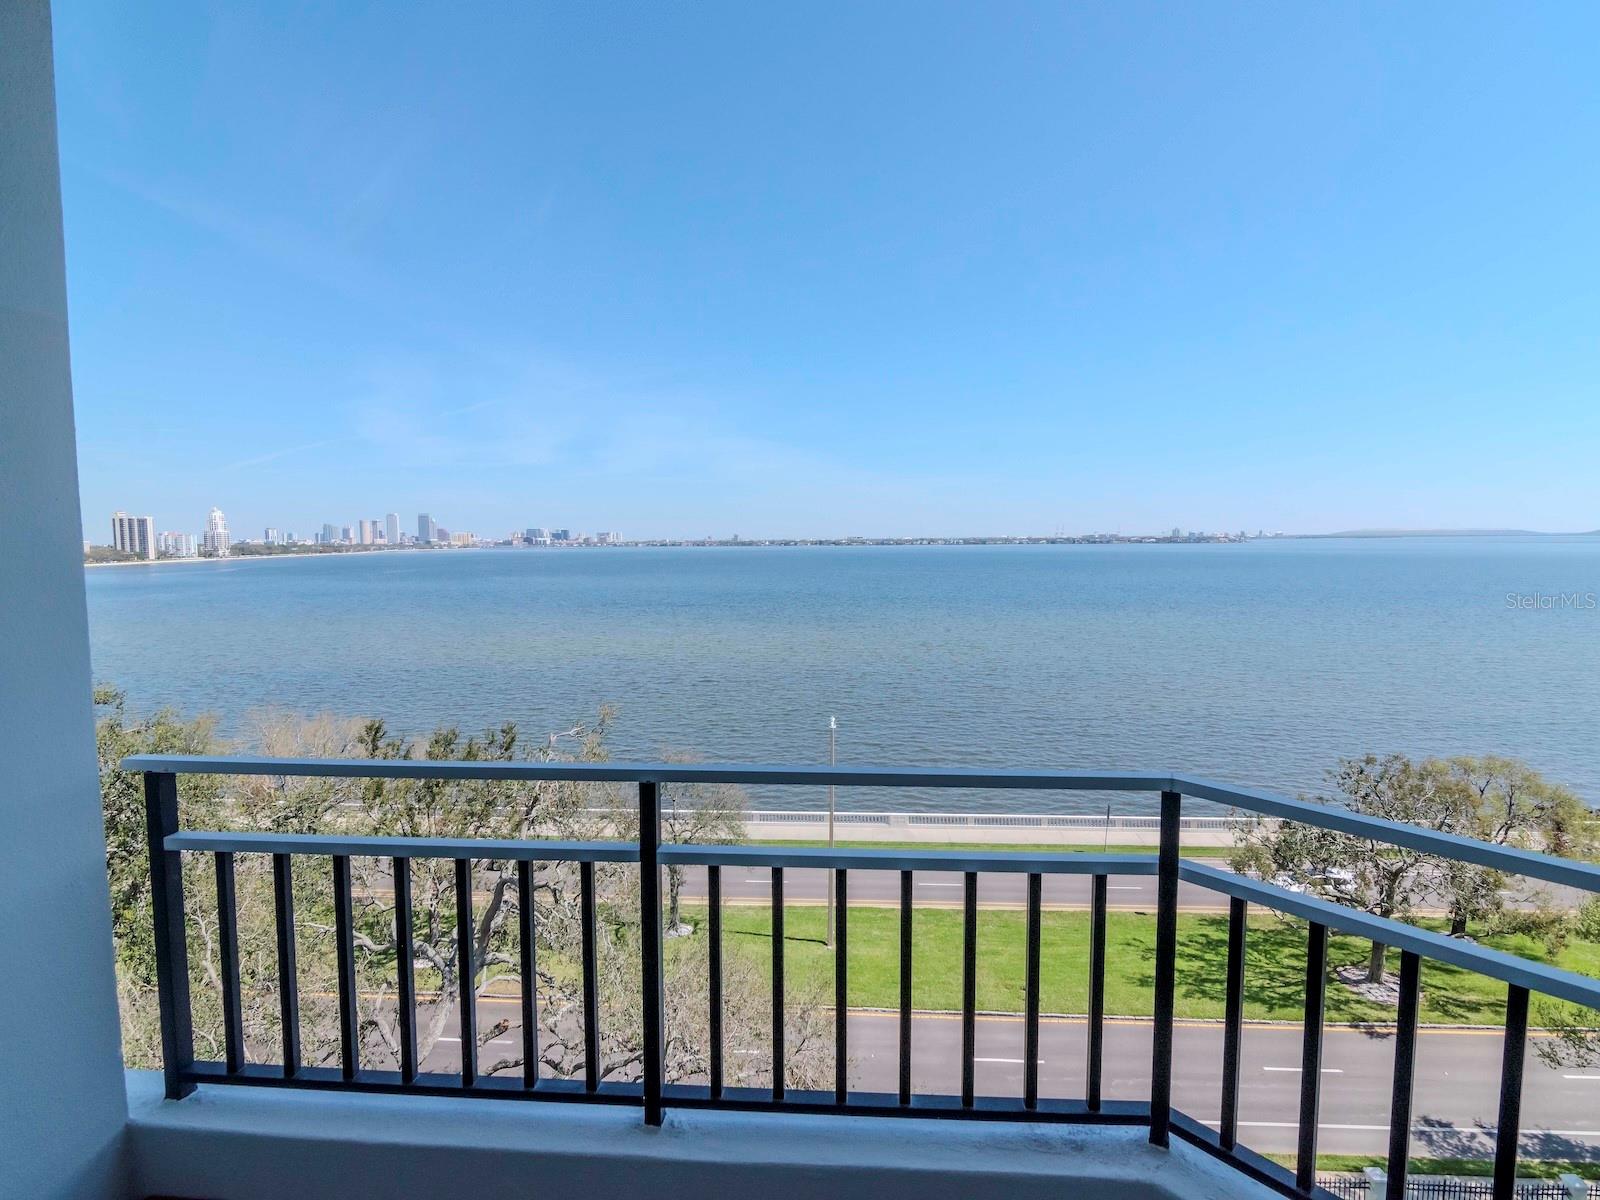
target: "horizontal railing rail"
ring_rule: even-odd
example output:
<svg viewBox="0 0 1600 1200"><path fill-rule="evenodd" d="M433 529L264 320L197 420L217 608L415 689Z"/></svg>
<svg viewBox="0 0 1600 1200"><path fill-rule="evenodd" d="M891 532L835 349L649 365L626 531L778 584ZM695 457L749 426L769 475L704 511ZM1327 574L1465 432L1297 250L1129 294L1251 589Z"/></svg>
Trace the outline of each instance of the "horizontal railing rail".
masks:
<svg viewBox="0 0 1600 1200"><path fill-rule="evenodd" d="M1356 813L1345 808L1165 773L955 768L924 770L894 767L818 767L775 765L644 763L580 763L359 759L289 759L253 757L140 755L123 760L125 769L148 773L418 779L449 781L537 781L654 784L712 783L738 785L811 786L1061 791L1156 792L1203 799L1256 814L1284 819L1593 892L1600 892L1600 866Z"/></svg>
<svg viewBox="0 0 1600 1200"><path fill-rule="evenodd" d="M244 832L180 832L168 836L163 843L168 850L182 851L278 854L306 854L330 856L493 860L633 863L640 858L635 844L611 841L557 841L315 835Z"/></svg>
<svg viewBox="0 0 1600 1200"><path fill-rule="evenodd" d="M1405 1191L1423 959L1470 969L1508 985L1492 1195L1509 1200L1515 1180L1530 993L1600 1009L1600 981L1179 857L1185 796L1600 893L1600 867L1268 794L1169 774L614 763L593 764L135 756L122 766L144 773L163 1056L169 1097L217 1083L636 1104L654 1124L669 1105L882 1115L1144 1123L1158 1146L1175 1134L1289 1196L1322 1196L1315 1173L1329 932L1338 930L1401 951L1386 1196L1400 1200ZM672 783L1156 792L1160 802L1157 854L661 844L661 787ZM638 836L636 841L532 841L181 830L178 819L178 776L188 774L469 781L559 781L637 785ZM521 1077L480 1076L477 1060L478 961L473 941L474 865L488 860L515 865L516 966L522 981L534 978L533 867L539 863L574 863L578 868L583 1079L550 1079L539 1071L537 995L521 987ZM1237 1143L1248 911L1252 904L1306 921L1305 998L1296 1169L1289 1172ZM1179 880L1228 897L1220 1123L1215 1130L1171 1106ZM895 872L899 879L899 1087L894 1093L863 1092L849 1087L849 880L862 871ZM1103 1096L1107 880L1122 875L1157 878L1151 1090L1147 1101L1113 1101ZM793 869L829 871L838 902L833 926L835 1082L832 1091L792 1091L786 1087L784 873ZM962 877L961 1080L959 1095L926 1095L911 1087L914 876L921 871ZM1088 1031L1082 1099L1045 1098L1038 1091L1043 878L1066 874L1090 878ZM980 1096L976 1090L978 879L983 874L1023 875L1026 882L1023 1082L1020 1097ZM722 870L767 872L772 939L771 1088L728 1087L724 1059ZM662 869L706 870L708 1071L706 1084L669 1083L664 1079ZM424 1071L418 1060L410 863L421 858L453 862L456 949L463 981L457 1003L462 1053L459 1072ZM602 1079L595 865L639 863L641 1036L637 1081ZM360 1062L351 858L389 859L397 951L398 1071ZM329 860L337 961L340 1042L338 1067L302 1064L293 872L295 857ZM235 861L237 854L271 858L282 1056L277 1066L246 1062L241 1008ZM183 854L209 854L215 867L225 1061L196 1062L189 992Z"/></svg>
<svg viewBox="0 0 1600 1200"><path fill-rule="evenodd" d="M674 844L661 846L657 860L668 865L779 867L806 869L1007 873L1140 876L1157 874L1157 863L1152 855L1034 854L1017 852L907 851L863 849L787 848L761 846Z"/></svg>

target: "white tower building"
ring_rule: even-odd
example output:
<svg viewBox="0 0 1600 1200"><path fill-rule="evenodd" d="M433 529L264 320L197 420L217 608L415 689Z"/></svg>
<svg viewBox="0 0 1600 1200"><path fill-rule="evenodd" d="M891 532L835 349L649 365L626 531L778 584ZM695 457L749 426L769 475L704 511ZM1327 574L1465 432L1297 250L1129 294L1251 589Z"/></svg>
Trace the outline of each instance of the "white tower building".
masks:
<svg viewBox="0 0 1600 1200"><path fill-rule="evenodd" d="M208 557L227 557L230 552L231 541L224 514L217 507L212 507L209 512L202 540L202 553Z"/></svg>
<svg viewBox="0 0 1600 1200"><path fill-rule="evenodd" d="M148 516L131 516L120 510L112 515L113 547L119 551L134 555L141 559L152 560L156 559L156 544L152 518Z"/></svg>

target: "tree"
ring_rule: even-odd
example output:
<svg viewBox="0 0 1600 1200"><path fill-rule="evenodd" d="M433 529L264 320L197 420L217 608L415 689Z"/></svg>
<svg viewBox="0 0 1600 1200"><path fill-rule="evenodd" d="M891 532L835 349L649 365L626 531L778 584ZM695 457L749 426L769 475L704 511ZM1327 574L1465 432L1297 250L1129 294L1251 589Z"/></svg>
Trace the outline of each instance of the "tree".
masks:
<svg viewBox="0 0 1600 1200"><path fill-rule="evenodd" d="M1362 814L1485 841L1571 856L1593 847L1596 819L1572 791L1551 783L1522 762L1498 757L1461 757L1413 762L1402 755L1343 760L1330 776L1340 795L1314 798L1319 803L1336 804ZM1242 832L1233 859L1234 868L1264 878L1283 880L1343 904L1386 918L1410 920L1420 899L1441 900L1449 913L1452 936L1467 936L1470 923L1502 912L1506 877L1496 869L1288 821L1276 826L1259 821ZM1374 942L1368 967L1368 981L1383 982L1385 946Z"/></svg>
<svg viewBox="0 0 1600 1200"><path fill-rule="evenodd" d="M746 801L743 789L733 785L709 783L672 784L663 796L662 839L664 843L693 844L715 844L737 842L743 838ZM681 896L684 872L681 865L672 864L666 868L668 903L667 931L673 937L687 931L681 916ZM687 763L697 761L697 756L670 750L663 756L666 762Z"/></svg>
<svg viewBox="0 0 1600 1200"><path fill-rule="evenodd" d="M1488 756L1431 760L1424 766L1441 777L1441 799L1451 809L1451 831L1497 845L1508 845L1564 856L1581 855L1591 847L1594 834L1592 814L1573 791L1545 780L1537 771L1523 763L1502 757ZM1442 859L1440 866L1440 886L1449 908L1452 936L1467 936L1469 922L1490 917L1504 908L1505 874L1492 868Z"/></svg>
<svg viewBox="0 0 1600 1200"><path fill-rule="evenodd" d="M216 780L184 777L184 820L189 827L478 839L596 840L637 834L634 800L611 785L550 781L473 781L342 779L248 776L228 780L225 800ZM531 870L531 895L520 895L514 860L475 860L471 973L460 963L452 862L415 858L411 864L413 944L419 1053L424 1059L450 1030L464 988L481 997L519 994L518 912L531 903L536 918L539 1057L545 1072L570 1077L583 1067L580 889L575 864L539 863ZM494 761L603 761L611 711L602 708L596 719L529 743L511 723L473 737L444 726L420 744L392 735L382 723L278 715L261 718L248 733L251 744L269 755ZM642 1052L638 869L600 863L595 870L601 1079L637 1078ZM351 862L356 931L359 1035L364 1066L393 1068L399 1059L394 891L390 860L355 858ZM336 1062L339 1044L330 865L326 859L295 857L294 878L303 1054L308 1065ZM235 864L246 1053L249 1061L276 1061L278 1006L270 863L266 855L239 855ZM208 722L176 724L169 722L134 738L109 727L102 756L109 830L114 819L127 831L123 868L132 889L145 879L142 802L135 777L114 767L120 755L148 748L196 754L219 749ZM674 938L665 957L666 1070L672 1080L704 1076L707 1070L706 939ZM204 1057L221 1057L220 977L213 881L203 856L185 856L194 1031ZM729 1083L756 1083L758 1048L766 1044L768 1003L762 974L746 955L728 954L723 969ZM820 996L791 995L788 1009L790 1085L809 1088L822 1082L831 1058ZM691 790L664 821L666 838L735 838L742 833L738 789ZM124 1006L130 1061L156 1062L152 970L125 970ZM481 1021L477 1048L485 1075L522 1067L521 1043L508 1020ZM130 944L149 937L146 916L124 924L117 951L124 966Z"/></svg>
<svg viewBox="0 0 1600 1200"><path fill-rule="evenodd" d="M1290 883L1337 902L1388 919L1409 919L1418 900L1438 885L1438 861L1423 852L1291 821L1274 824L1258 821L1243 830L1231 861L1235 869L1261 878ZM1440 773L1397 755L1342 760L1330 776L1339 797L1310 797L1317 803L1341 806L1363 815L1453 832L1460 807L1445 793ZM1385 945L1374 941L1368 963L1368 981L1381 984L1385 976Z"/></svg>
<svg viewBox="0 0 1600 1200"><path fill-rule="evenodd" d="M1583 1069L1600 1066L1600 1011L1541 997L1537 1001L1538 1022L1551 1036L1538 1039L1533 1046L1539 1059L1556 1068ZM1564 941L1570 933L1587 942L1600 943L1600 895L1590 895L1561 928L1560 939Z"/></svg>
<svg viewBox="0 0 1600 1200"><path fill-rule="evenodd" d="M148 854L142 777L119 766L123 758L136 754L203 754L215 749L214 721L205 716L187 722L170 709L161 709L143 719L129 717L125 694L112 686L97 686L92 693L96 712L96 739L106 837L106 867L111 894L113 931L120 965L140 982L154 984L154 956L150 935ZM185 791L185 815L200 823L212 819L216 811L219 781L210 776L191 777Z"/></svg>

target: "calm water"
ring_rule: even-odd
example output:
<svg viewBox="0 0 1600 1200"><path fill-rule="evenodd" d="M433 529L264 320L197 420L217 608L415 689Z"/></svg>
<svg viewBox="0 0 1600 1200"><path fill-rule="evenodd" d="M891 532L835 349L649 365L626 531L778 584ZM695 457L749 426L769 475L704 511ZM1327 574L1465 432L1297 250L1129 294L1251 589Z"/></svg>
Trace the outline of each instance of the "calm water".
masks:
<svg viewBox="0 0 1600 1200"><path fill-rule="evenodd" d="M634 758L676 748L727 761L825 761L827 715L840 718L840 762L1168 769L1288 791L1316 788L1339 755L1396 750L1416 754L1501 753L1520 757L1600 801L1600 610L1508 608L1506 593L1600 592L1600 537L1287 541L1221 546L724 549L387 553L111 568L87 571L95 678L125 687L135 705L217 713L225 730L240 730L254 709L380 716L406 732L454 721L470 730L509 719L534 733L566 727L608 702L618 706L613 753ZM1072 797L895 797L901 807L1074 808ZM791 790L761 802L805 806L821 797ZM840 803L882 808L889 799L863 790Z"/></svg>

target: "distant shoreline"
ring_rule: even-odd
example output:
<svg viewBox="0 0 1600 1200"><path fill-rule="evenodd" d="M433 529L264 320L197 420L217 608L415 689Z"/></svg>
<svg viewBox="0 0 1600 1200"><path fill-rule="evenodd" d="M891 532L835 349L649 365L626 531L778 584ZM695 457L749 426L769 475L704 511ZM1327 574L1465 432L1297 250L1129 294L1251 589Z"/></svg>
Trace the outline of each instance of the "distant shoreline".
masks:
<svg viewBox="0 0 1600 1200"><path fill-rule="evenodd" d="M297 551L269 554L232 554L222 557L172 557L143 560L138 559L120 561L84 562L85 569L113 567L142 567L181 564L258 561L295 558L330 558L351 555L456 549L470 549L470 547L437 547L418 546L414 547L398 547L369 550L353 549L334 551Z"/></svg>
<svg viewBox="0 0 1600 1200"><path fill-rule="evenodd" d="M821 548L886 547L891 548L989 546L1224 545L1305 540L1389 540L1413 538L1455 538L1520 537L1535 538L1600 537L1600 530L1567 533L1509 529L1490 530L1362 530L1331 533L1282 533L1258 536L1216 535L1195 538L1148 535L1106 535L1015 537L748 539L647 539L609 544L574 543L551 546L518 546L502 543L477 546L410 546L351 548L329 551L296 551L268 554L231 554L224 558L202 557L84 563L85 568L149 566L182 563L261 561L292 558L332 558L340 556L414 552L449 552L496 550L548 551L697 548Z"/></svg>

